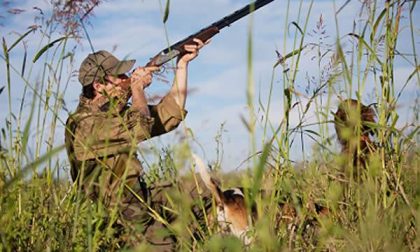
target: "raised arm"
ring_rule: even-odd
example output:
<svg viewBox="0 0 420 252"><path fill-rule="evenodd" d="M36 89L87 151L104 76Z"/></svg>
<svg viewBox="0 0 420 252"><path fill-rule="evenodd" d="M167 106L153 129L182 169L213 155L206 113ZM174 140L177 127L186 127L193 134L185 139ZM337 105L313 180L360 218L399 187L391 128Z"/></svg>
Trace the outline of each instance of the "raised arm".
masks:
<svg viewBox="0 0 420 252"><path fill-rule="evenodd" d="M178 58L177 65L174 82L170 90L169 95L171 95L180 108L184 110L186 101L187 93L188 66L189 62L197 57L200 49L205 45L209 43L209 40L205 43L198 39L194 39L195 44L185 45L185 49L186 53L182 55Z"/></svg>
<svg viewBox="0 0 420 252"><path fill-rule="evenodd" d="M144 116L150 116L150 112L147 104L147 100L145 96L144 89L150 85L152 81L152 73L160 69L157 67L137 67L131 77L131 82L130 86L132 94L132 104L131 109L138 111Z"/></svg>

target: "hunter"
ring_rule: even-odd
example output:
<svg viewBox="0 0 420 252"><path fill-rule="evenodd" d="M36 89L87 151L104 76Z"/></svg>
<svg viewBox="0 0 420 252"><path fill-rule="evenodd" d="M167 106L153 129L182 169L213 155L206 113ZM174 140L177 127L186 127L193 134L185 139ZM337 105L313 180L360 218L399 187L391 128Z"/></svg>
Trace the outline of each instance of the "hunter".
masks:
<svg viewBox="0 0 420 252"><path fill-rule="evenodd" d="M70 115L66 123L65 141L71 167L71 176L76 185L91 199L99 201L108 209L117 209L120 217L120 221L124 223L141 223L143 227L142 238L150 244L160 247L153 250L172 250L175 243L171 235L160 237L154 233L165 226L161 221L157 220L155 214L171 219L170 213L165 213L168 203L165 197L166 192L176 185L165 183L157 185L146 184L141 163L137 157L137 145L141 142L174 130L186 116L185 106L187 94L187 76L189 62L196 58L200 49L205 45L200 39L194 39L195 43L185 45L185 53L178 56L173 84L170 90L157 105L148 105L145 94L145 89L151 85L153 74L159 67L139 67L131 71L136 60L120 60L107 51L98 51L88 55L81 64L78 78L82 86L82 92L79 104L75 112ZM180 188L194 199L201 197L206 202L205 207L209 201L209 194L193 185ZM203 214L202 207L193 207L192 212L197 218L201 218ZM131 97L131 107L127 104Z"/></svg>

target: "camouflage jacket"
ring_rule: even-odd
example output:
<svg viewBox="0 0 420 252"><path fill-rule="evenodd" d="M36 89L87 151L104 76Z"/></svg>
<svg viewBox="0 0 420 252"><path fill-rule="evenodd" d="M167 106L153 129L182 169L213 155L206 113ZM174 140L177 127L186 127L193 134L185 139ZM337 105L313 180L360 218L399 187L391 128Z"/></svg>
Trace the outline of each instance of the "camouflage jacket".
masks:
<svg viewBox="0 0 420 252"><path fill-rule="evenodd" d="M168 95L163 98L159 104L149 106L151 117L142 116L139 111L132 110L129 106L124 107L121 111L100 108L90 105L90 100L80 96L80 102L76 112L70 115L66 123L65 139L67 152L70 161L72 178L74 182L82 170L85 177L98 166L106 166L111 169L113 173L120 177L126 172L126 176L131 177L137 177L143 174L143 170L141 164L136 155L137 145L141 142L150 138L156 136L166 133L176 128L185 117L187 111L180 109L172 96Z"/></svg>

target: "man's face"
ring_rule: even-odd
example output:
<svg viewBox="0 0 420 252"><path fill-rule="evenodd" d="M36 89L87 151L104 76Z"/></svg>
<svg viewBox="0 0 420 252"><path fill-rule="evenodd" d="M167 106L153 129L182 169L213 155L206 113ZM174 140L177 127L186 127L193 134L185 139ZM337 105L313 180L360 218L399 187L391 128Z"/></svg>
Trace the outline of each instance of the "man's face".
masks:
<svg viewBox="0 0 420 252"><path fill-rule="evenodd" d="M117 76L113 76L109 75L105 77L105 84L99 85L96 91L101 94L105 93L112 97L120 97L128 94L130 90L131 80L126 74L122 74Z"/></svg>

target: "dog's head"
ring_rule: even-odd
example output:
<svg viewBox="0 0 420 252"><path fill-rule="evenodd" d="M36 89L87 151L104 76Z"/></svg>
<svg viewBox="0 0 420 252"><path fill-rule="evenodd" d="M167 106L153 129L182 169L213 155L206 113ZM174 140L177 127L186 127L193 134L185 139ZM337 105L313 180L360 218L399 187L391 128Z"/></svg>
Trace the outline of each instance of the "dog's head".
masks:
<svg viewBox="0 0 420 252"><path fill-rule="evenodd" d="M220 205L223 209L224 214L230 230L234 235L243 239L248 237L246 233L249 231L249 224L248 219L249 217L245 201L245 197L242 190L239 188L230 188L230 189L223 191L222 202L221 200Z"/></svg>
<svg viewBox="0 0 420 252"><path fill-rule="evenodd" d="M338 139L343 148L348 148L349 140L358 135L356 133L359 126L360 128L360 142L369 141L369 135L373 135L373 131L369 124L370 123L375 123L375 119L376 115L374 110L369 106L364 105L358 101L353 99L347 99L340 102L337 110L334 115L334 124Z"/></svg>

